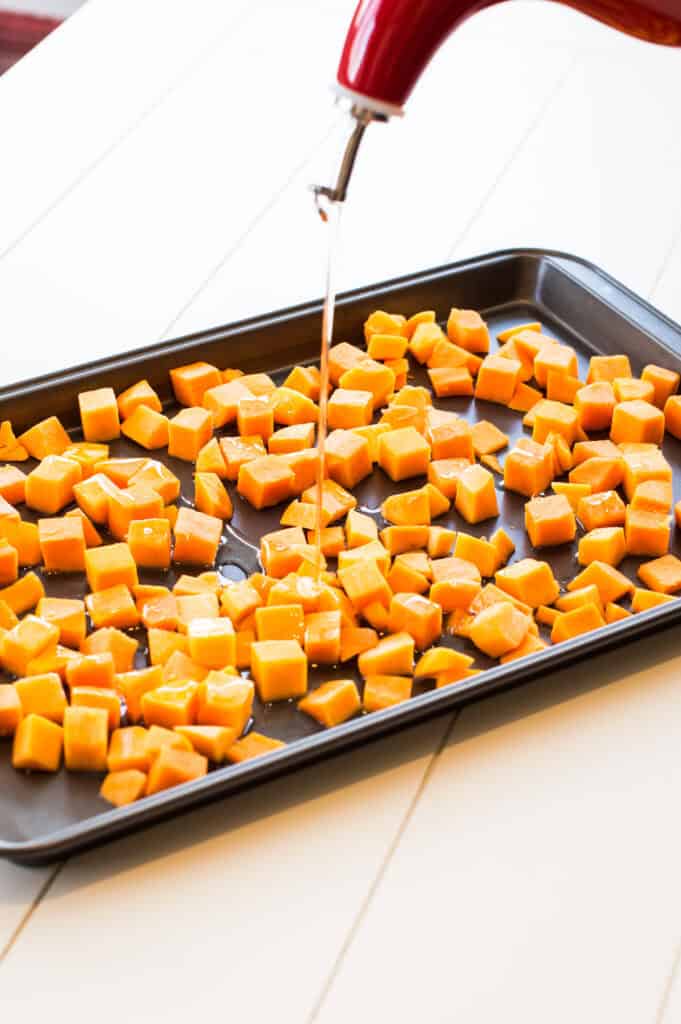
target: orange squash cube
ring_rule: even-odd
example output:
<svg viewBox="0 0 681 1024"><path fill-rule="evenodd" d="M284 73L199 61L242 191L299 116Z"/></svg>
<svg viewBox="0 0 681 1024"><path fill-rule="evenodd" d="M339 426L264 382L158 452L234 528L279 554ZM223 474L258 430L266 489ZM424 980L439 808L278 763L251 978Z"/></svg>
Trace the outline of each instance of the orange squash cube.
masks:
<svg viewBox="0 0 681 1024"><path fill-rule="evenodd" d="M631 602L631 609L632 613L643 612L659 606L677 599L673 596L651 591L641 588L636 587L633 592Z"/></svg>
<svg viewBox="0 0 681 1024"><path fill-rule="evenodd" d="M156 519L162 515L164 505L161 496L153 489L147 485L138 484L120 491L109 497L109 514L108 519L109 531L117 540L124 540L127 536L130 524L133 520Z"/></svg>
<svg viewBox="0 0 681 1024"><path fill-rule="evenodd" d="M179 511L174 530L175 541L174 562L201 565L213 565L222 533L223 524L221 519L195 510L182 507Z"/></svg>
<svg viewBox="0 0 681 1024"><path fill-rule="evenodd" d="M570 591L556 600L555 605L556 609L560 612L566 612L582 606L586 604L595 604L601 613L604 611L599 591L596 585L593 583L583 587Z"/></svg>
<svg viewBox="0 0 681 1024"><path fill-rule="evenodd" d="M533 366L535 380L540 388L546 388L548 373L552 371L570 377L578 377L578 367L576 353L571 347L555 343L543 345L535 356Z"/></svg>
<svg viewBox="0 0 681 1024"><path fill-rule="evenodd" d="M572 591L594 584L599 591L601 602L604 606L614 602L633 591L633 583L622 573L611 565L601 561L593 561L567 584L567 590Z"/></svg>
<svg viewBox="0 0 681 1024"><path fill-rule="evenodd" d="M208 761L206 757L193 751L175 749L169 746L163 746L150 768L147 779L146 795L151 795L172 787L190 782L202 777L207 773Z"/></svg>
<svg viewBox="0 0 681 1024"><path fill-rule="evenodd" d="M217 438L213 437L200 451L197 457L196 464L196 472L204 472L213 473L222 479L226 479L228 476L227 464L221 449Z"/></svg>
<svg viewBox="0 0 681 1024"><path fill-rule="evenodd" d="M610 602L605 608L605 620L607 624L619 621L631 617L632 613L618 605Z"/></svg>
<svg viewBox="0 0 681 1024"><path fill-rule="evenodd" d="M271 641L258 641L251 646L251 669L260 698L265 703L302 696L307 692L307 658L299 643L294 640L275 640Z"/></svg>
<svg viewBox="0 0 681 1024"><path fill-rule="evenodd" d="M527 635L531 621L529 617L517 609L511 602L500 601L492 604L476 614L470 628L470 640L484 653L491 657L500 657L519 647Z"/></svg>
<svg viewBox="0 0 681 1024"><path fill-rule="evenodd" d="M21 703L16 687L12 684L0 684L0 737L10 736L14 734L23 716L23 711Z"/></svg>
<svg viewBox="0 0 681 1024"><path fill-rule="evenodd" d="M33 615L28 615L15 626L4 634L0 643L0 658L7 671L19 676L25 675L27 667L30 661L50 649L55 649L59 636L59 629L52 623L43 620Z"/></svg>
<svg viewBox="0 0 681 1024"><path fill-rule="evenodd" d="M232 503L228 493L218 476L214 473L196 472L195 477L195 505L197 510L213 517L227 520L231 518L233 513Z"/></svg>
<svg viewBox="0 0 681 1024"><path fill-rule="evenodd" d="M527 502L525 506L525 526L533 547L552 546L570 542L574 539L576 532L576 522L574 512L565 495L555 494L544 497L536 497Z"/></svg>
<svg viewBox="0 0 681 1024"><path fill-rule="evenodd" d="M120 436L119 412L114 390L108 386L96 390L81 392L78 397L83 436L86 441L97 442L107 442Z"/></svg>
<svg viewBox="0 0 681 1024"><path fill-rule="evenodd" d="M358 668L361 675L365 677L382 674L411 676L413 672L415 639L411 634L405 631L392 634L383 638L373 647L363 652L358 659Z"/></svg>
<svg viewBox="0 0 681 1024"><path fill-rule="evenodd" d="M313 366L305 366L307 367L296 366L289 374L284 382L284 386L292 390L298 391L306 397L316 402L319 400L320 390L320 373L317 367Z"/></svg>
<svg viewBox="0 0 681 1024"><path fill-rule="evenodd" d="M344 589L354 608L359 611L376 602L388 607L392 596L392 591L374 559L364 558L353 563L338 567L338 576ZM363 549L353 549L357 551Z"/></svg>
<svg viewBox="0 0 681 1024"><path fill-rule="evenodd" d="M70 693L70 702L72 707L101 708L107 712L109 731L120 728L121 708L119 696L113 689L83 686L81 687L72 687Z"/></svg>
<svg viewBox="0 0 681 1024"><path fill-rule="evenodd" d="M10 544L6 539L2 538L0 541L0 585L6 585L12 583L18 579L19 557L17 549Z"/></svg>
<svg viewBox="0 0 681 1024"><path fill-rule="evenodd" d="M256 608L255 613L255 621L257 640L261 641L295 639L302 647L305 633L305 616L302 604L282 604Z"/></svg>
<svg viewBox="0 0 681 1024"><path fill-rule="evenodd" d="M15 733L12 751L12 766L18 770L23 770L57 772L61 763L63 744L63 729L60 725L37 714L28 714L19 724Z"/></svg>
<svg viewBox="0 0 681 1024"><path fill-rule="evenodd" d="M251 398L241 398L238 403L237 410L237 428L240 436L259 436L266 440L271 436L274 430L274 410L271 402L267 396L255 396Z"/></svg>
<svg viewBox="0 0 681 1024"><path fill-rule="evenodd" d="M35 607L40 599L46 595L42 582L35 573L29 572L14 583L0 590L0 601L7 605L15 615L19 615Z"/></svg>
<svg viewBox="0 0 681 1024"><path fill-rule="evenodd" d="M304 423L281 428L273 433L268 440L268 450L270 454L286 454L311 448L314 444L315 434L315 427L313 423Z"/></svg>
<svg viewBox="0 0 681 1024"><path fill-rule="evenodd" d="M546 387L546 398L570 405L574 404L576 394L585 385L576 377L566 375L560 371L555 369L549 369L547 374Z"/></svg>
<svg viewBox="0 0 681 1024"><path fill-rule="evenodd" d="M448 458L433 460L428 467L428 481L434 485L447 498L453 500L456 496L458 481L463 471L473 464L469 458Z"/></svg>
<svg viewBox="0 0 681 1024"><path fill-rule="evenodd" d="M625 505L617 492L612 490L601 492L583 497L579 502L577 512L578 517L587 532L601 527L617 526L624 525L625 519Z"/></svg>
<svg viewBox="0 0 681 1024"><path fill-rule="evenodd" d="M611 439L618 444L624 442L647 442L659 445L663 440L665 429L665 417L662 411L650 403L638 400L627 402L621 402L614 409L610 434Z"/></svg>
<svg viewBox="0 0 681 1024"><path fill-rule="evenodd" d="M581 499L591 494L591 488L590 484L572 483L559 481L552 483L551 487L555 493L564 495L576 513Z"/></svg>
<svg viewBox="0 0 681 1024"><path fill-rule="evenodd" d="M66 668L66 677L69 687L85 686L101 688L113 688L116 671L113 655L110 651L101 651L88 654L83 654L78 658L70 661Z"/></svg>
<svg viewBox="0 0 681 1024"><path fill-rule="evenodd" d="M615 489L622 482L625 472L624 460L620 457L614 458L597 456L588 459L578 464L569 473L569 483L588 484L593 494Z"/></svg>
<svg viewBox="0 0 681 1024"><path fill-rule="evenodd" d="M371 473L373 467L369 453L369 446L366 439L349 430L333 430L327 438L325 452L326 464L329 476L344 487L350 489Z"/></svg>
<svg viewBox="0 0 681 1024"><path fill-rule="evenodd" d="M501 356L497 354L485 356L479 369L476 381L475 394L476 399L500 403L506 405L510 402L520 380L522 365L519 361Z"/></svg>
<svg viewBox="0 0 681 1024"><path fill-rule="evenodd" d="M678 391L680 379L679 373L653 364L648 364L641 373L642 380L653 385L654 393L652 403L662 410L669 397Z"/></svg>
<svg viewBox="0 0 681 1024"><path fill-rule="evenodd" d="M552 604L558 596L560 589L550 566L547 562L526 558L497 571L495 575L495 583L501 590L532 608Z"/></svg>
<svg viewBox="0 0 681 1024"><path fill-rule="evenodd" d="M24 447L33 458L42 460L51 455L61 455L71 442L68 434L56 416L52 416L41 421L25 432L17 439L20 445Z"/></svg>
<svg viewBox="0 0 681 1024"><path fill-rule="evenodd" d="M508 436L503 432L494 424L488 421L480 420L473 425L472 430L473 447L475 453L478 457L499 451L508 445Z"/></svg>
<svg viewBox="0 0 681 1024"><path fill-rule="evenodd" d="M455 367L441 367L428 369L428 374L433 390L438 397L472 396L474 392L473 385L473 378L467 366L457 366Z"/></svg>
<svg viewBox="0 0 681 1024"><path fill-rule="evenodd" d="M344 373L339 380L340 390L369 391L373 396L373 405L375 409L383 405L395 389L395 374L389 367L370 358L364 358Z"/></svg>
<svg viewBox="0 0 681 1024"><path fill-rule="evenodd" d="M381 506L381 514L386 521L395 525L404 526L429 526L431 519L431 512L429 496L425 487L417 490L394 494L385 499Z"/></svg>
<svg viewBox="0 0 681 1024"><path fill-rule="evenodd" d="M451 341L470 352L481 353L488 353L490 343L488 327L477 311L471 310L452 308L447 321L447 335Z"/></svg>
<svg viewBox="0 0 681 1024"><path fill-rule="evenodd" d="M198 664L208 669L221 669L229 665L233 667L236 663L236 640L234 628L230 619L226 617L219 618L195 618L188 624L187 633L190 657Z"/></svg>
<svg viewBox="0 0 681 1024"><path fill-rule="evenodd" d="M190 741L195 752L207 757L210 762L221 763L225 761L227 751L237 739L236 729L220 726L193 725L189 726L176 726L175 731Z"/></svg>
<svg viewBox="0 0 681 1024"><path fill-rule="evenodd" d="M406 633L412 637L417 648L422 650L430 646L442 631L442 609L440 605L418 594L406 593L400 593L393 596L390 603L389 618L389 629L393 634Z"/></svg>
<svg viewBox="0 0 681 1024"><path fill-rule="evenodd" d="M295 487L295 475L285 461L283 456L268 455L243 463L239 469L237 489L250 503L254 508L260 509L278 504L292 495Z"/></svg>
<svg viewBox="0 0 681 1024"><path fill-rule="evenodd" d="M587 378L587 385L599 381L613 381L617 378L628 378L632 377L630 362L626 355L620 354L608 356L591 356Z"/></svg>
<svg viewBox="0 0 681 1024"><path fill-rule="evenodd" d="M247 399L255 397L252 391L239 379L234 379L207 389L204 393L201 405L210 412L213 424L215 429L235 421L237 416L238 405L241 399Z"/></svg>
<svg viewBox="0 0 681 1024"><path fill-rule="evenodd" d="M617 402L622 402L636 400L643 400L654 404L655 388L651 382L632 378L615 378L612 383L614 394Z"/></svg>
<svg viewBox="0 0 681 1024"><path fill-rule="evenodd" d="M554 472L554 462L552 446L541 445L527 438L521 438L507 455L504 464L504 488L531 497L547 489L553 478Z"/></svg>
<svg viewBox="0 0 681 1024"><path fill-rule="evenodd" d="M606 624L600 609L596 604L588 603L579 606L570 611L563 612L556 618L551 631L551 643L559 643L599 628Z"/></svg>
<svg viewBox="0 0 681 1024"><path fill-rule="evenodd" d="M26 476L21 470L14 466L7 465L0 468L0 496L4 498L9 504L16 505L24 501L25 495L25 486Z"/></svg>
<svg viewBox="0 0 681 1024"><path fill-rule="evenodd" d="M197 720L200 725L215 725L234 728L239 736L244 731L251 716L254 693L253 682L212 670L199 686Z"/></svg>
<svg viewBox="0 0 681 1024"><path fill-rule="evenodd" d="M413 682L411 676L392 675L388 674L373 674L366 677L364 685L363 702L364 711L370 712L382 710L400 703L411 697Z"/></svg>
<svg viewBox="0 0 681 1024"><path fill-rule="evenodd" d="M474 458L473 435L470 425L455 414L430 407L426 412L426 425L425 436L431 448L431 457L435 460L450 458L465 458L472 462Z"/></svg>
<svg viewBox="0 0 681 1024"><path fill-rule="evenodd" d="M121 433L148 451L165 447L169 444L169 427L168 418L159 412L149 408L145 405L138 405L130 416L121 425Z"/></svg>
<svg viewBox="0 0 681 1024"><path fill-rule="evenodd" d="M39 539L42 557L46 571L53 572L68 572L83 571L85 567L85 542L83 521L76 517L64 517L62 518L42 519L38 520Z"/></svg>
<svg viewBox="0 0 681 1024"><path fill-rule="evenodd" d="M99 654L109 652L113 657L116 673L131 671L138 645L134 638L113 627L104 627L89 634L81 646L82 654Z"/></svg>
<svg viewBox="0 0 681 1024"><path fill-rule="evenodd" d="M85 568L88 584L91 591L105 590L120 583L130 588L138 583L137 568L127 543L117 543L96 548L90 548L85 550Z"/></svg>
<svg viewBox="0 0 681 1024"><path fill-rule="evenodd" d="M170 524L166 518L150 518L131 521L127 533L127 541L130 552L137 567L148 568L168 569L170 565L171 551L171 537Z"/></svg>
<svg viewBox="0 0 681 1024"><path fill-rule="evenodd" d="M172 749L191 752L192 748L191 742L175 728L171 729L156 725L151 725L146 731L146 741L145 746L149 763L150 765L156 759L163 748L168 747Z"/></svg>
<svg viewBox="0 0 681 1024"><path fill-rule="evenodd" d="M579 422L582 428L587 431L609 430L616 403L616 399L612 384L607 381L603 381L590 384L580 388L575 394L574 405L579 417Z"/></svg>
<svg viewBox="0 0 681 1024"><path fill-rule="evenodd" d="M170 683L166 683L154 690L146 691L141 697L141 707L144 720L147 725L157 725L167 728L173 728L177 725L188 725L194 722L197 715L199 683L194 680L182 681L176 680Z"/></svg>
<svg viewBox="0 0 681 1024"><path fill-rule="evenodd" d="M637 571L638 576L649 589L663 594L672 594L681 590L681 560L672 554L666 554L658 558L640 565Z"/></svg>
<svg viewBox="0 0 681 1024"><path fill-rule="evenodd" d="M82 481L95 474L97 465L109 459L109 445L104 443L87 442L83 441L71 444L62 452L63 456L79 463L82 473Z"/></svg>
<svg viewBox="0 0 681 1024"><path fill-rule="evenodd" d="M62 723L67 703L60 677L55 673L46 673L17 679L14 684L15 690L20 702L23 715L35 714L60 724Z"/></svg>
<svg viewBox="0 0 681 1024"><path fill-rule="evenodd" d="M659 556L663 555L669 550L670 532L669 518L667 514L638 509L628 506L626 510L625 528L626 546L627 553L631 555L642 555Z"/></svg>
<svg viewBox="0 0 681 1024"><path fill-rule="evenodd" d="M87 479L77 483L73 487L73 497L82 511L94 522L103 525L108 525L109 505L110 498L120 493L119 487L103 473L96 473Z"/></svg>
<svg viewBox="0 0 681 1024"><path fill-rule="evenodd" d="M664 407L665 427L667 432L677 438L681 438L681 396L673 395L666 400Z"/></svg>
<svg viewBox="0 0 681 1024"><path fill-rule="evenodd" d="M319 410L317 405L303 394L283 386L276 389L271 395L274 423L278 425L290 426L308 423L317 424L319 416Z"/></svg>
<svg viewBox="0 0 681 1024"><path fill-rule="evenodd" d="M122 584L118 584L108 588L86 595L85 601L88 613L95 628L106 627L115 627L124 629L133 628L139 624L139 614L128 587Z"/></svg>
<svg viewBox="0 0 681 1024"><path fill-rule="evenodd" d="M115 684L117 689L125 698L128 719L133 722L139 722L142 717L141 699L145 693L159 688L163 683L162 667L158 665L153 665L147 668L123 672L116 675ZM114 770L110 761L109 769ZM112 752L110 748L110 757Z"/></svg>
<svg viewBox="0 0 681 1024"><path fill-rule="evenodd" d="M427 442L412 426L399 429L389 431L379 437L379 464L386 474L395 482L414 476L427 473L430 456L430 448Z"/></svg>
<svg viewBox="0 0 681 1024"><path fill-rule="evenodd" d="M195 462L201 449L210 441L213 433L213 420L209 411L201 407L189 407L183 409L168 422L169 439L168 444L168 454L185 461Z"/></svg>
<svg viewBox="0 0 681 1024"><path fill-rule="evenodd" d="M16 550L19 567L38 565L42 559L40 548L38 528L35 524L7 517L0 517L0 537Z"/></svg>
<svg viewBox="0 0 681 1024"><path fill-rule="evenodd" d="M145 772L137 769L129 769L116 772L109 772L101 784L99 792L102 798L116 807L122 807L134 802L145 794L147 783L147 776Z"/></svg>
<svg viewBox="0 0 681 1024"><path fill-rule="evenodd" d="M492 474L481 466L477 465L472 465L463 471L458 480L455 501L456 510L467 522L473 524L497 516L499 512L496 491Z"/></svg>
<svg viewBox="0 0 681 1024"><path fill-rule="evenodd" d="M150 487L158 493L166 504L172 502L178 498L180 491L180 481L168 467L155 460L147 459L141 468L134 473L129 482L129 487L135 487L139 485L144 485Z"/></svg>
<svg viewBox="0 0 681 1024"><path fill-rule="evenodd" d="M357 390L338 388L330 397L327 407L327 421L330 429L348 429L372 424L374 400L373 392L366 390Z"/></svg>
<svg viewBox="0 0 681 1024"><path fill-rule="evenodd" d="M579 428L579 417L576 409L560 402L543 399L532 407L532 411L534 418L532 440L538 443L543 443L550 434L557 434L565 439L569 445L572 445L577 437Z"/></svg>
<svg viewBox="0 0 681 1024"><path fill-rule="evenodd" d="M659 481L671 484L672 478L672 471L671 467L660 450L654 447L642 450L628 451L623 452L624 473L623 478L623 487L628 500L632 500L635 492L639 485L648 481Z"/></svg>
<svg viewBox="0 0 681 1024"><path fill-rule="evenodd" d="M309 694L298 703L298 708L313 718L325 727L329 728L348 720L361 709L361 700L354 680L345 680L334 680L321 684L316 690Z"/></svg>
<svg viewBox="0 0 681 1024"><path fill-rule="evenodd" d="M583 536L578 543L578 563L587 566L594 561L603 562L616 567L624 557L627 552L624 529L620 527L602 527L593 530Z"/></svg>
<svg viewBox="0 0 681 1024"><path fill-rule="evenodd" d="M117 397L117 401L120 419L125 420L131 416L138 407L142 406L160 413L162 409L162 405L156 392L145 378L124 391Z"/></svg>
<svg viewBox="0 0 681 1024"><path fill-rule="evenodd" d="M217 386L222 383L222 378L219 370L214 366L203 361L199 361L192 364L175 368L170 371L171 384L177 401L184 406L201 406L206 391Z"/></svg>
<svg viewBox="0 0 681 1024"><path fill-rule="evenodd" d="M74 496L73 487L81 481L82 473L80 465L73 460L57 455L50 455L43 459L37 467L28 474L25 485L25 503L31 508L46 515L54 515L72 501Z"/></svg>
<svg viewBox="0 0 681 1024"><path fill-rule="evenodd" d="M239 763L282 749L286 744L282 741L263 735L252 730L248 735L235 742L228 750L226 756L231 763Z"/></svg>

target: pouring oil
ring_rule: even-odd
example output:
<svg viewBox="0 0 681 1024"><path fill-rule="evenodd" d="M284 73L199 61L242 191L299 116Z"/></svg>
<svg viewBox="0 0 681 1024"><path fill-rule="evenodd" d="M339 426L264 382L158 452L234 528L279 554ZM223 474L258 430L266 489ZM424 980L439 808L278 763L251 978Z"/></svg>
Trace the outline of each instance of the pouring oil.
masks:
<svg viewBox="0 0 681 1024"><path fill-rule="evenodd" d="M340 223L342 206L342 202L330 201L323 217L328 232L325 295L323 308L321 337L319 414L317 440L318 458L317 477L317 510L315 530L317 581L320 582L323 564L321 535L322 527L323 489L326 464L325 448L327 432L327 413L329 378L328 356L332 341L336 295L335 280L339 253Z"/></svg>

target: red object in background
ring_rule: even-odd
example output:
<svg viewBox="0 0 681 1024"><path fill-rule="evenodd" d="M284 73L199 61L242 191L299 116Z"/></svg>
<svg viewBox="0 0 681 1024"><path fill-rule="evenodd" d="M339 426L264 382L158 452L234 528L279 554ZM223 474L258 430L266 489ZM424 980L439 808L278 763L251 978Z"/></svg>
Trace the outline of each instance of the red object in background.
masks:
<svg viewBox="0 0 681 1024"><path fill-rule="evenodd" d="M394 111L402 107L427 64L447 36L470 16L494 4L497 0L365 0L360 0L347 36L337 74L338 83L349 90ZM557 0L633 36L652 42L681 47L681 0Z"/></svg>
<svg viewBox="0 0 681 1024"><path fill-rule="evenodd" d="M59 19L0 10L0 74L10 67L61 24Z"/></svg>

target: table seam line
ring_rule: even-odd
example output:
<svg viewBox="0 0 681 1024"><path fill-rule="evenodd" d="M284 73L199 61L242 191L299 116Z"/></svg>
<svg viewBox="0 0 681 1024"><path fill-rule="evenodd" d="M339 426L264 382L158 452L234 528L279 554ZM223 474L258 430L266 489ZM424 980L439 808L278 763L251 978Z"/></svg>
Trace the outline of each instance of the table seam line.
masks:
<svg viewBox="0 0 681 1024"><path fill-rule="evenodd" d="M540 107L535 116L511 152L477 206L474 212L458 235L448 252L448 258L452 259L458 249L463 243L493 195L528 142L542 123L549 109L582 59L581 53L574 57Z"/></svg>
<svg viewBox="0 0 681 1024"><path fill-rule="evenodd" d="M231 19L210 43L204 47L190 60L185 64L182 70L166 89L148 106L130 122L126 128L103 150L92 160L43 208L41 212L0 251L0 262L8 256L41 224L95 171L151 117L184 83L203 67L205 59L222 45L227 34L233 31L240 22L253 17L245 2L237 15Z"/></svg>
<svg viewBox="0 0 681 1024"><path fill-rule="evenodd" d="M364 921L375 896L406 832L416 809L433 773L434 767L449 740L460 714L457 710L446 725L440 739L423 772L421 778L371 883L325 980L306 1020L306 1024L315 1024L326 1000L333 987L353 943Z"/></svg>
<svg viewBox="0 0 681 1024"><path fill-rule="evenodd" d="M67 860L59 862L52 870L39 889L6 942L0 949L0 967L2 965L28 924L40 904L49 891L66 864Z"/></svg>

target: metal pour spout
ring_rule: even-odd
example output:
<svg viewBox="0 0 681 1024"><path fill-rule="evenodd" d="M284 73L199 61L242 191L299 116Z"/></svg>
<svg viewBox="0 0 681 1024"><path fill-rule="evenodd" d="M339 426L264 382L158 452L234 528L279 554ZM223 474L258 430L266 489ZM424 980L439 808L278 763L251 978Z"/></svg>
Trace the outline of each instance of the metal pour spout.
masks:
<svg viewBox="0 0 681 1024"><path fill-rule="evenodd" d="M350 111L354 121L351 133L344 151L336 183L334 187L319 185L310 186L313 193L319 214L324 221L328 220L328 215L323 203L322 198L331 202L344 202L362 138L368 124L373 120L386 120L386 118L367 108L358 106L353 106Z"/></svg>

